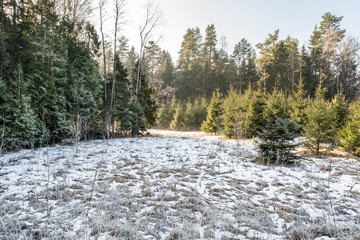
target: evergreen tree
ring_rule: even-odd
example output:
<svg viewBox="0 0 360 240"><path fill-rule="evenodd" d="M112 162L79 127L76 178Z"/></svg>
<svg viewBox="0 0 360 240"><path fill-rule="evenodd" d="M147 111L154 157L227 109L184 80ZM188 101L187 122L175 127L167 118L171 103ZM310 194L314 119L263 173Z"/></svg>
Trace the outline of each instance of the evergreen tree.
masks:
<svg viewBox="0 0 360 240"><path fill-rule="evenodd" d="M315 93L315 97L309 105L307 109L306 114L308 119L306 124L304 128L304 135L306 139L306 146L311 149L315 149L317 156L319 153L321 148L321 144L333 144L334 142L335 132L333 128L334 119L333 110L329 102L327 102L325 98L326 88L322 87L323 81L320 79L318 86Z"/></svg>
<svg viewBox="0 0 360 240"><path fill-rule="evenodd" d="M308 104L304 88L304 83L302 79L302 77L300 77L300 79L297 85L296 86L296 91L295 91L290 103L290 116L291 120L298 124L298 127L299 125L301 132L307 120L306 115L306 108Z"/></svg>
<svg viewBox="0 0 360 240"><path fill-rule="evenodd" d="M177 105L176 100L174 97L170 104L166 102L162 104L161 104L158 110L158 123L157 127L161 128L162 129L168 129L170 128L170 124L174 116L176 110L175 109Z"/></svg>
<svg viewBox="0 0 360 240"><path fill-rule="evenodd" d="M136 98L134 98L130 101L129 110L130 130L132 137L140 135L142 132L146 131L146 127L144 117L144 112L142 106L141 106Z"/></svg>
<svg viewBox="0 0 360 240"><path fill-rule="evenodd" d="M258 136L257 135L258 133L265 124L266 120L264 116L264 111L266 104L265 100L265 96L262 93L258 92L254 92L251 94L251 98L247 109L249 116L248 116L250 120L249 126L250 126L248 133L250 137Z"/></svg>
<svg viewBox="0 0 360 240"><path fill-rule="evenodd" d="M275 117L275 119L269 119L259 135L260 141L258 147L258 151L261 156L261 159L266 163L271 164L269 163L277 164L284 163L286 164L292 162L296 158L295 154L291 151L295 149L296 145L292 142L295 138L297 136L296 133L298 131L295 123L289 120L285 120L279 117Z"/></svg>
<svg viewBox="0 0 360 240"><path fill-rule="evenodd" d="M235 128L236 120L240 120L235 118L239 115L240 109L239 97L237 93L233 88L234 87L230 87L230 89L228 93L223 102L223 110L224 108L223 114L224 124L223 122L224 128L224 133L226 137L232 138L232 137L237 135L235 132Z"/></svg>
<svg viewBox="0 0 360 240"><path fill-rule="evenodd" d="M345 96L342 91L341 89L340 92L336 94L332 100L332 105L334 117L334 129L338 129L337 130L343 127L347 121L348 120L349 112L349 107L346 100L345 101Z"/></svg>
<svg viewBox="0 0 360 240"><path fill-rule="evenodd" d="M114 120L120 122L120 130L124 132L126 136L127 131L131 129L131 121L129 112L131 95L130 87L130 83L128 79L128 75L126 70L124 66L118 57L116 57L116 61L115 68L116 66L115 79L115 86L117 90L115 91L114 106Z"/></svg>
<svg viewBox="0 0 360 240"><path fill-rule="evenodd" d="M263 114L265 121L274 120L276 116L277 117L284 119L289 119L289 110L288 101L286 97L282 92L275 90L270 94L268 94L265 103L267 105L265 105Z"/></svg>
<svg viewBox="0 0 360 240"><path fill-rule="evenodd" d="M178 104L175 109L175 113L173 117L173 119L170 124L170 128L173 130L185 130L186 127L185 122L185 111L184 106L179 103Z"/></svg>
<svg viewBox="0 0 360 240"><path fill-rule="evenodd" d="M191 130L200 130L202 122L206 119L207 113L207 102L205 98L196 98L194 102L191 106L191 108L187 108L186 111L186 115L189 117L187 117L190 121Z"/></svg>
<svg viewBox="0 0 360 240"><path fill-rule="evenodd" d="M155 89L151 88L148 84L148 81L145 74L141 68L140 74L139 72L140 89L138 92L136 97L139 105L143 110L142 110L144 115L143 118L145 122L145 126L151 127L156 125L156 116L157 106L154 97ZM137 80L136 76L137 72L137 67L138 61L133 70L133 80Z"/></svg>
<svg viewBox="0 0 360 240"><path fill-rule="evenodd" d="M223 109L221 97L223 96L219 93L219 89L216 89L213 93L210 104L208 108L208 112L207 115L206 120L204 120L201 126L201 131L208 133L218 133L222 127L222 117Z"/></svg>
<svg viewBox="0 0 360 240"><path fill-rule="evenodd" d="M356 100L358 101L353 102L350 109L350 118L348 122L339 130L339 134L341 145L343 148L353 154L359 155L360 153L360 100Z"/></svg>

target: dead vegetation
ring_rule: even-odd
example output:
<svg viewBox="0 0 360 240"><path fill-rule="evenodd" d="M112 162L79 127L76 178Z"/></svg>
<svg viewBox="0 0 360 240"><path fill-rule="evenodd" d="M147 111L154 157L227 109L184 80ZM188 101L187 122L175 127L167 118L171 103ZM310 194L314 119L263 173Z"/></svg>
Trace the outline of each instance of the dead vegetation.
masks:
<svg viewBox="0 0 360 240"><path fill-rule="evenodd" d="M23 151L6 155L1 159L0 180L0 239L176 239L314 239L322 236L337 239L360 239L360 182L359 175L360 165L357 159L346 157L324 156L320 158L304 157L292 166L268 166L255 163L252 159L256 154L253 145L240 145L229 142L206 141L199 139L188 139L147 137L138 139L124 139L78 143L76 157L72 146L60 146L47 149L38 149L33 152Z"/></svg>

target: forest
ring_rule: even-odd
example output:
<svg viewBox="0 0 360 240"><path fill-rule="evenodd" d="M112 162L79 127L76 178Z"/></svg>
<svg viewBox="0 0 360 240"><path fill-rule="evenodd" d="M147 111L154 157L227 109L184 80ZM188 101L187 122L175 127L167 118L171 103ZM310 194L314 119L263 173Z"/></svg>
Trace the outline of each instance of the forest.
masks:
<svg viewBox="0 0 360 240"><path fill-rule="evenodd" d="M174 60L168 51L160 48L150 32L160 25L159 10L150 1L146 8L145 24L139 29L140 46L132 46L127 37L120 34L121 25L126 23L125 0L114 0L112 31L114 35L110 38L104 35L106 1L100 0L96 9L91 8L92 1L40 0L28 1L0 0L0 146L2 151L43 146L54 143L70 143L91 139L105 139L123 136L137 136L145 133L147 128L153 127L178 130L201 130L210 133L221 133L230 138L243 138L260 137L275 124L281 124L287 130L294 125L294 133L305 137L308 146L318 154L323 146L340 146L353 153L360 153L360 114L358 54L360 45L356 39L346 35L346 30L341 28L341 17L325 12L320 23L316 23L307 45L300 46L298 40L289 36L284 39L279 39L279 30L270 33L262 43L253 46L243 37L230 51L225 38L218 39L215 24L208 24L203 35L199 27L189 28L183 36L178 59ZM88 17L91 11L100 18L100 29L95 28L97 24Z"/></svg>

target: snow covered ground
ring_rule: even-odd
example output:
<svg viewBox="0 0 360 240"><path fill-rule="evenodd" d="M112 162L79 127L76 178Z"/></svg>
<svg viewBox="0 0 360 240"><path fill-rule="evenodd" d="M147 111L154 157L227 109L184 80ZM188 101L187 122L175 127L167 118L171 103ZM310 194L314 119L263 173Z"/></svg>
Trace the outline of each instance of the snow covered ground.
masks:
<svg viewBox="0 0 360 240"><path fill-rule="evenodd" d="M250 141L224 141L218 136L211 136L197 132L184 133L152 130L152 134L156 136L82 142L75 146L57 146L10 153L0 156L0 239L186 239L360 239L360 163L358 159L333 157L319 158L302 157L294 166L267 166L256 163L255 145Z"/></svg>

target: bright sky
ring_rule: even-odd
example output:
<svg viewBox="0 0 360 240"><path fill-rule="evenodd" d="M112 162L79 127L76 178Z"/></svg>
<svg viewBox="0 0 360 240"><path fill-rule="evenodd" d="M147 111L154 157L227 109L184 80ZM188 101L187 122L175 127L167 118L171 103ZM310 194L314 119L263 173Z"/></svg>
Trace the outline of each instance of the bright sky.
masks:
<svg viewBox="0 0 360 240"><path fill-rule="evenodd" d="M205 36L205 29L208 24L214 24L217 32L217 36L219 41L222 36L225 36L229 45L229 50L231 53L234 45L244 37L252 44L254 48L257 43L263 42L269 33L273 33L276 29L280 29L280 38L284 38L289 35L299 40L301 44L307 44L315 25L320 23L321 17L324 13L329 12L337 16L344 16L340 26L346 29L347 36L360 37L360 1L356 0L267 0L157 0L163 13L163 24L158 32L162 33L162 38L159 43L162 48L169 51L176 62L183 37L188 28L200 27L203 36ZM128 0L126 5L128 23L124 28L122 34L126 36L130 39L130 45L134 45L138 50L139 42L139 25L143 23L145 10L144 6L147 0Z"/></svg>

